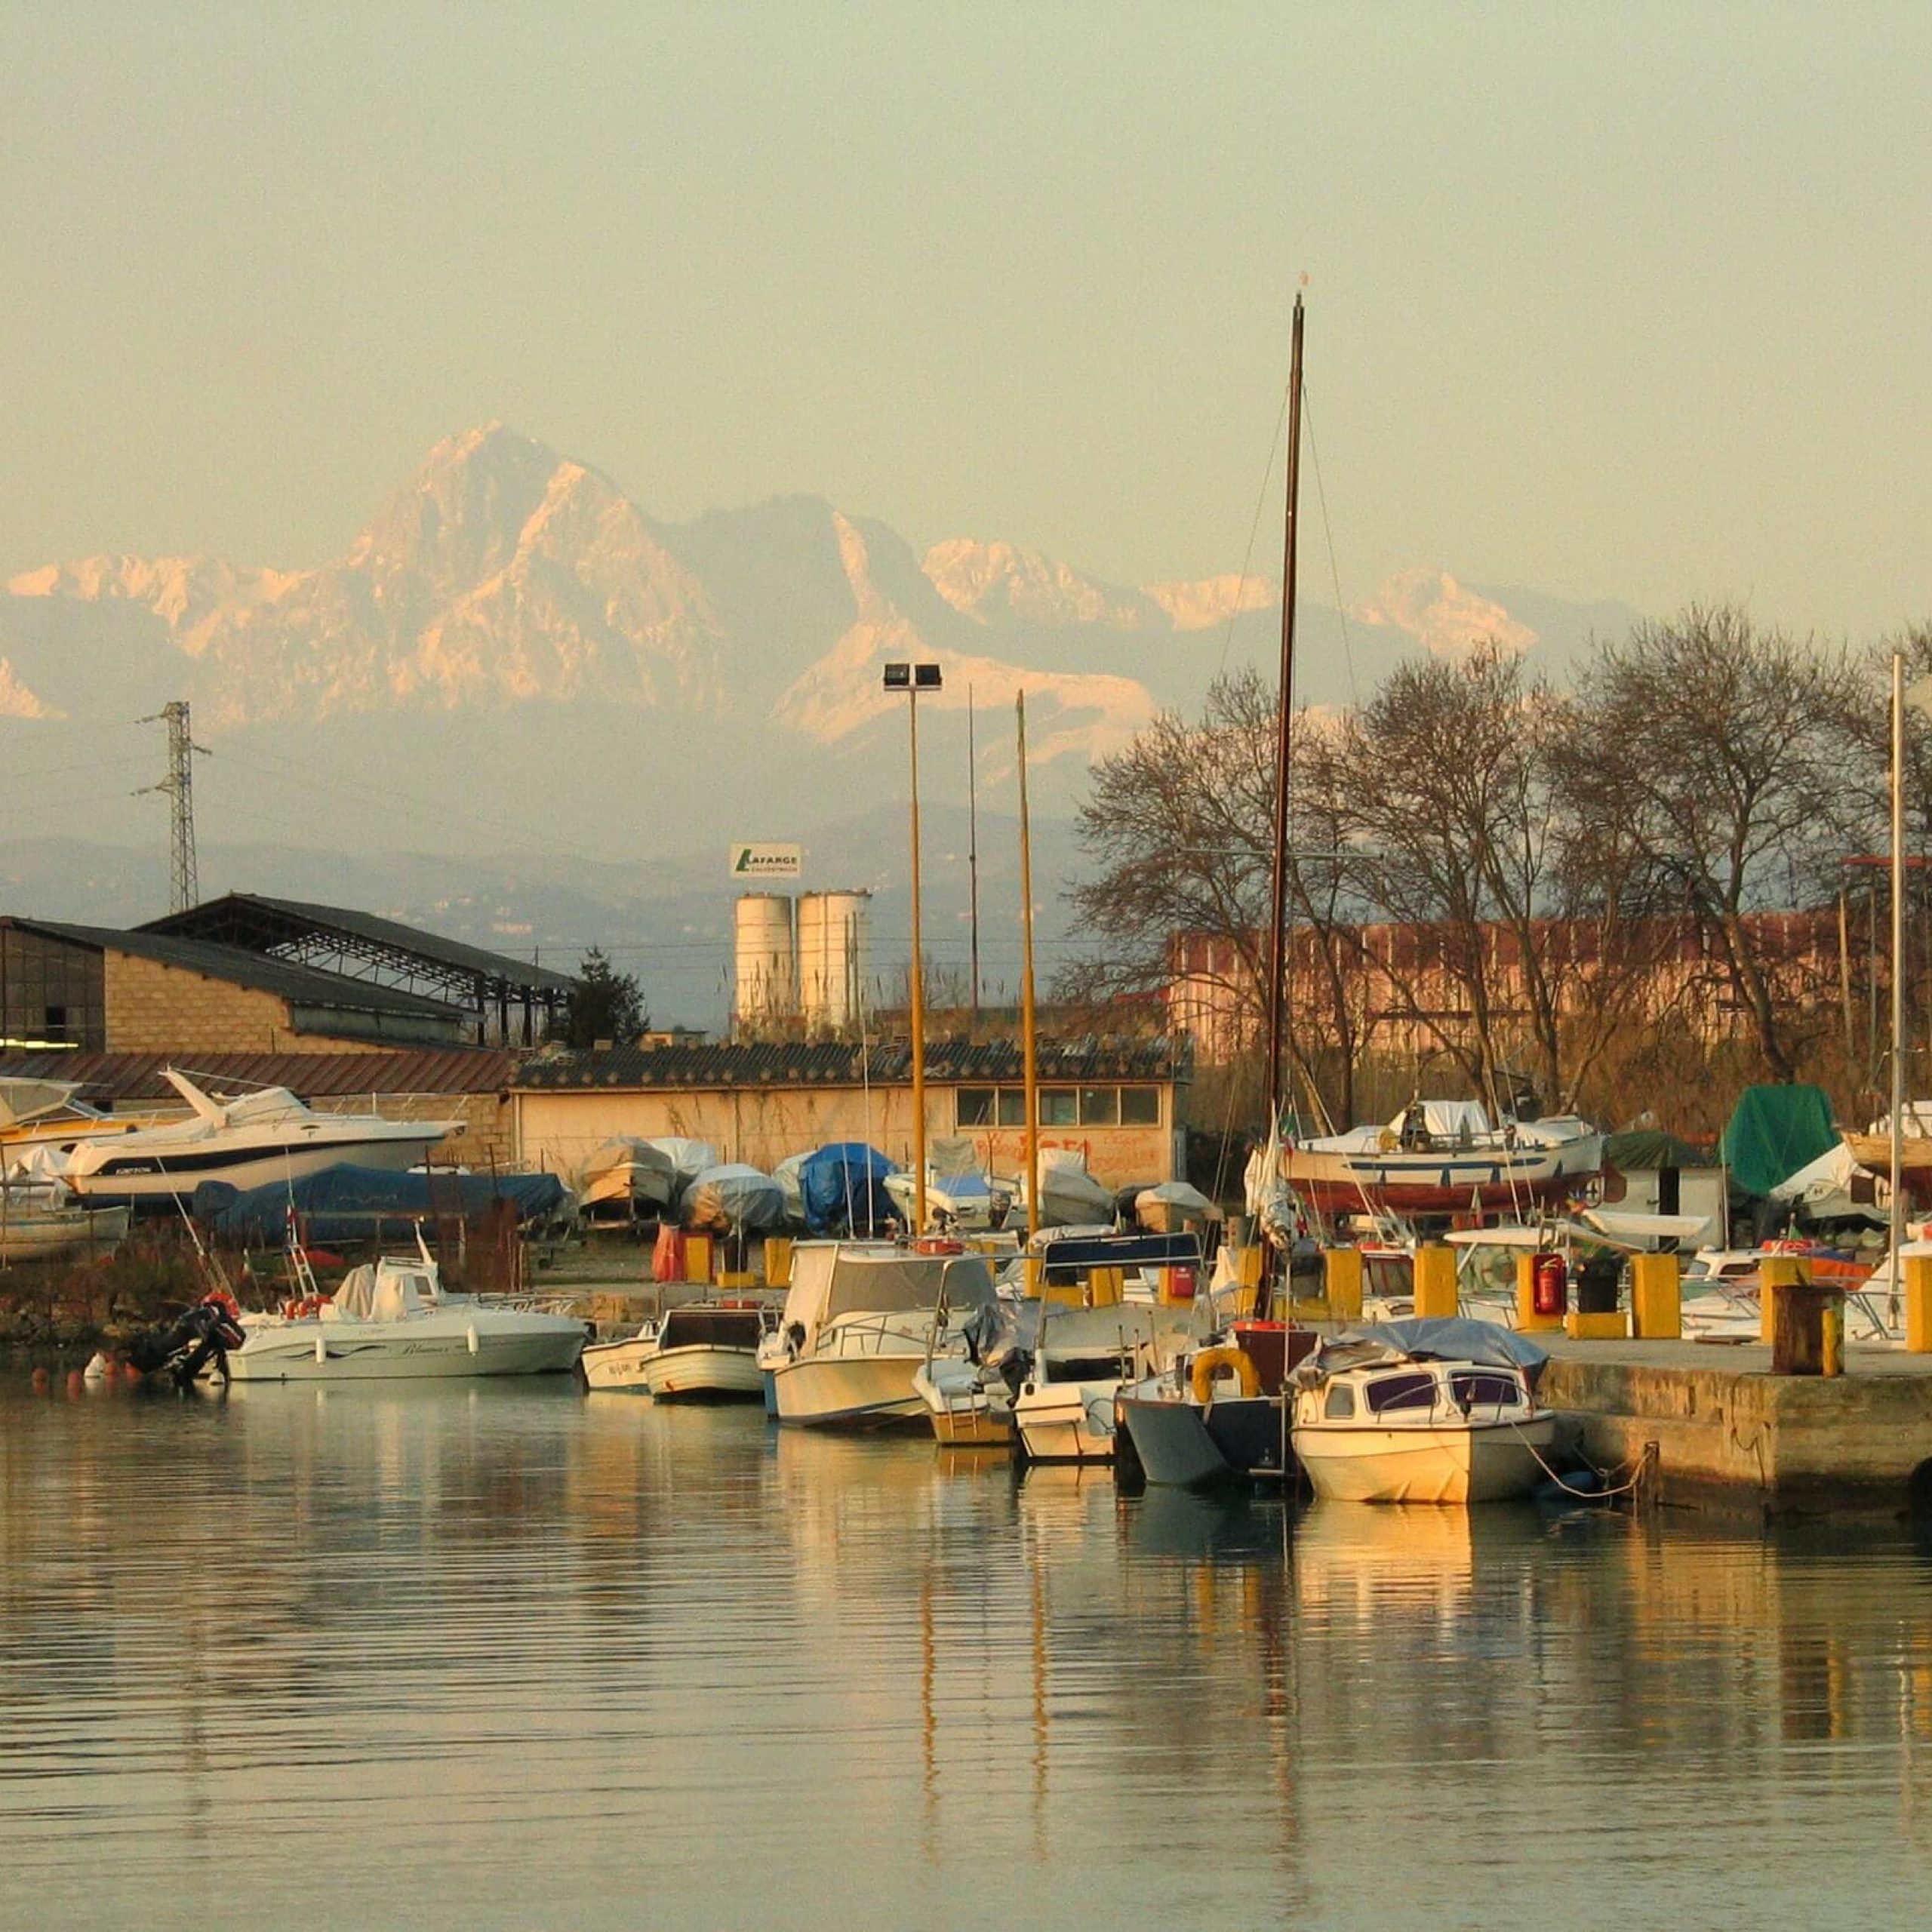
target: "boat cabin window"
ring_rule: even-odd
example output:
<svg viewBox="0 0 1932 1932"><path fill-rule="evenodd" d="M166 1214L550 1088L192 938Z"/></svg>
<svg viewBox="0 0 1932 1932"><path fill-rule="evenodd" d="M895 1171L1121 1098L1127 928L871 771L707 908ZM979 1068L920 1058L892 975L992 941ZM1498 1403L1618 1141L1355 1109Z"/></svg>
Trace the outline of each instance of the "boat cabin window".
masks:
<svg viewBox="0 0 1932 1932"><path fill-rule="evenodd" d="M1372 1414L1380 1414L1398 1410L1433 1407L1436 1398L1435 1377L1426 1371L1386 1376L1367 1384L1364 1394L1367 1406Z"/></svg>
<svg viewBox="0 0 1932 1932"><path fill-rule="evenodd" d="M1354 1389L1345 1383L1331 1383L1327 1389L1323 1412L1325 1417L1332 1419L1343 1420L1352 1417L1357 1411Z"/></svg>
<svg viewBox="0 0 1932 1932"><path fill-rule="evenodd" d="M755 1349L762 1332L763 1317L758 1309L733 1309L686 1308L671 1310L664 1318L660 1330L660 1346L667 1349L693 1346Z"/></svg>
<svg viewBox="0 0 1932 1932"><path fill-rule="evenodd" d="M1512 1377L1502 1372L1458 1371L1450 1377L1452 1394L1459 1407L1520 1407L1523 1398L1521 1385Z"/></svg>
<svg viewBox="0 0 1932 1932"><path fill-rule="evenodd" d="M1413 1259L1409 1254L1364 1255L1365 1287L1368 1294L1386 1298L1409 1297L1414 1294Z"/></svg>

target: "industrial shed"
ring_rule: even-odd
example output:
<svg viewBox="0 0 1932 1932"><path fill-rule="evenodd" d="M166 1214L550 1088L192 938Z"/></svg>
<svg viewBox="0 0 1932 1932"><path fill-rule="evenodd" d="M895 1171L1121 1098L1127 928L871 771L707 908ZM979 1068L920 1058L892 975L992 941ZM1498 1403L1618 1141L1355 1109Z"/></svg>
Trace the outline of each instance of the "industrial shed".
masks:
<svg viewBox="0 0 1932 1932"><path fill-rule="evenodd" d="M206 942L316 968L361 983L428 998L460 1013L462 1034L473 1044L532 1046L546 1038L576 983L568 974L358 910L235 892L149 922L139 930L144 933Z"/></svg>
<svg viewBox="0 0 1932 1932"><path fill-rule="evenodd" d="M574 1178L591 1152L614 1136L685 1135L712 1143L723 1158L769 1171L783 1157L834 1141L866 1141L903 1165L911 1160L910 1046L900 1041L877 1043L669 1044L541 1055L525 1062L512 1081L517 1149L522 1161ZM1078 1149L1097 1177L1109 1184L1172 1180L1183 1174L1181 1137L1190 1063L1183 1044L1164 1038L1095 1038L1042 1044L1038 1050L1041 1146ZM940 1040L927 1048L925 1094L928 1135L970 1137L994 1172L1023 1172L1026 1129L1022 1054L1016 1042Z"/></svg>

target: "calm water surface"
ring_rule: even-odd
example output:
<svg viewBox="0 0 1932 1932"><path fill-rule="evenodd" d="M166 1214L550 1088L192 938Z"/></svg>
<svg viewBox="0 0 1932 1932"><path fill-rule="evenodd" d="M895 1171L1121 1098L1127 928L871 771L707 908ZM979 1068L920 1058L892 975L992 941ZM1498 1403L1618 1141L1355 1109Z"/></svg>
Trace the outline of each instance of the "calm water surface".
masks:
<svg viewBox="0 0 1932 1932"><path fill-rule="evenodd" d="M945 1459L925 1443L780 1435L754 1410L672 1410L553 1383L402 1392L249 1389L214 1398L32 1397L15 1374L0 1394L0 1924L709 1927L1493 1926L1507 1916L1565 1924L1854 1927L1924 1923L1932 1894L1932 1554L1905 1533L1763 1539L1692 1521L1315 1508L1118 1494L1110 1479Z"/></svg>

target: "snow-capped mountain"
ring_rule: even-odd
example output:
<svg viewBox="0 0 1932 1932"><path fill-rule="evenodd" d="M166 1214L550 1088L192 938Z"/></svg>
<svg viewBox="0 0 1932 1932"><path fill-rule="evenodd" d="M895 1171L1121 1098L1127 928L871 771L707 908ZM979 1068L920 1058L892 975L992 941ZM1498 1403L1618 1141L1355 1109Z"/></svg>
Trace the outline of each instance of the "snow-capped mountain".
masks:
<svg viewBox="0 0 1932 1932"><path fill-rule="evenodd" d="M1275 585L1257 577L1114 586L1024 545L957 538L918 554L890 528L811 497L787 497L675 525L653 518L607 476L497 423L446 438L339 558L312 568L263 568L198 557L103 556L20 570L0 596L0 730L122 722L186 697L202 741L260 768L404 777L466 812L583 838L620 823L648 845L715 835L722 804L737 835L769 835L864 800L896 795L900 702L881 690L880 666L894 657L937 661L945 686L924 700L938 796L964 792L964 716L1028 694L1029 739L1047 810L1071 802L1091 762L1123 745L1165 704L1192 709L1217 671L1274 653ZM1311 702L1342 702L1407 652L1460 647L1478 629L1547 653L1546 623L1436 572L1396 578L1350 617L1304 604L1303 693ZM1008 732L981 719L982 782L1011 769Z"/></svg>

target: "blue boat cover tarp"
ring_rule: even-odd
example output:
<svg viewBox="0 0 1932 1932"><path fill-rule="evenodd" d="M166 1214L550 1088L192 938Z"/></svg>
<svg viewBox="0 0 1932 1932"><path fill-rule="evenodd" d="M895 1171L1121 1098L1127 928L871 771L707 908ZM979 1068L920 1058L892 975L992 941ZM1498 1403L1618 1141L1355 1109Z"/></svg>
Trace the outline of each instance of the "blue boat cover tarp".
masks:
<svg viewBox="0 0 1932 1932"><path fill-rule="evenodd" d="M814 1235L869 1235L884 1232L898 1212L883 1186L885 1178L897 1170L884 1154L863 1143L843 1143L823 1146L800 1164L798 1174L807 1229Z"/></svg>
<svg viewBox="0 0 1932 1932"><path fill-rule="evenodd" d="M1732 1183L1746 1194L1761 1197L1840 1143L1828 1096L1815 1084L1754 1085L1743 1091L1724 1134L1720 1149Z"/></svg>
<svg viewBox="0 0 1932 1932"><path fill-rule="evenodd" d="M497 1199L506 1198L517 1203L520 1223L555 1214L569 1201L568 1191L554 1175L400 1172L340 1164L305 1177L242 1192L218 1180L203 1183L195 1191L192 1207L195 1217L221 1237L241 1243L278 1245L283 1241L291 1204L306 1241L320 1245L393 1237L430 1217L468 1218L481 1214Z"/></svg>

